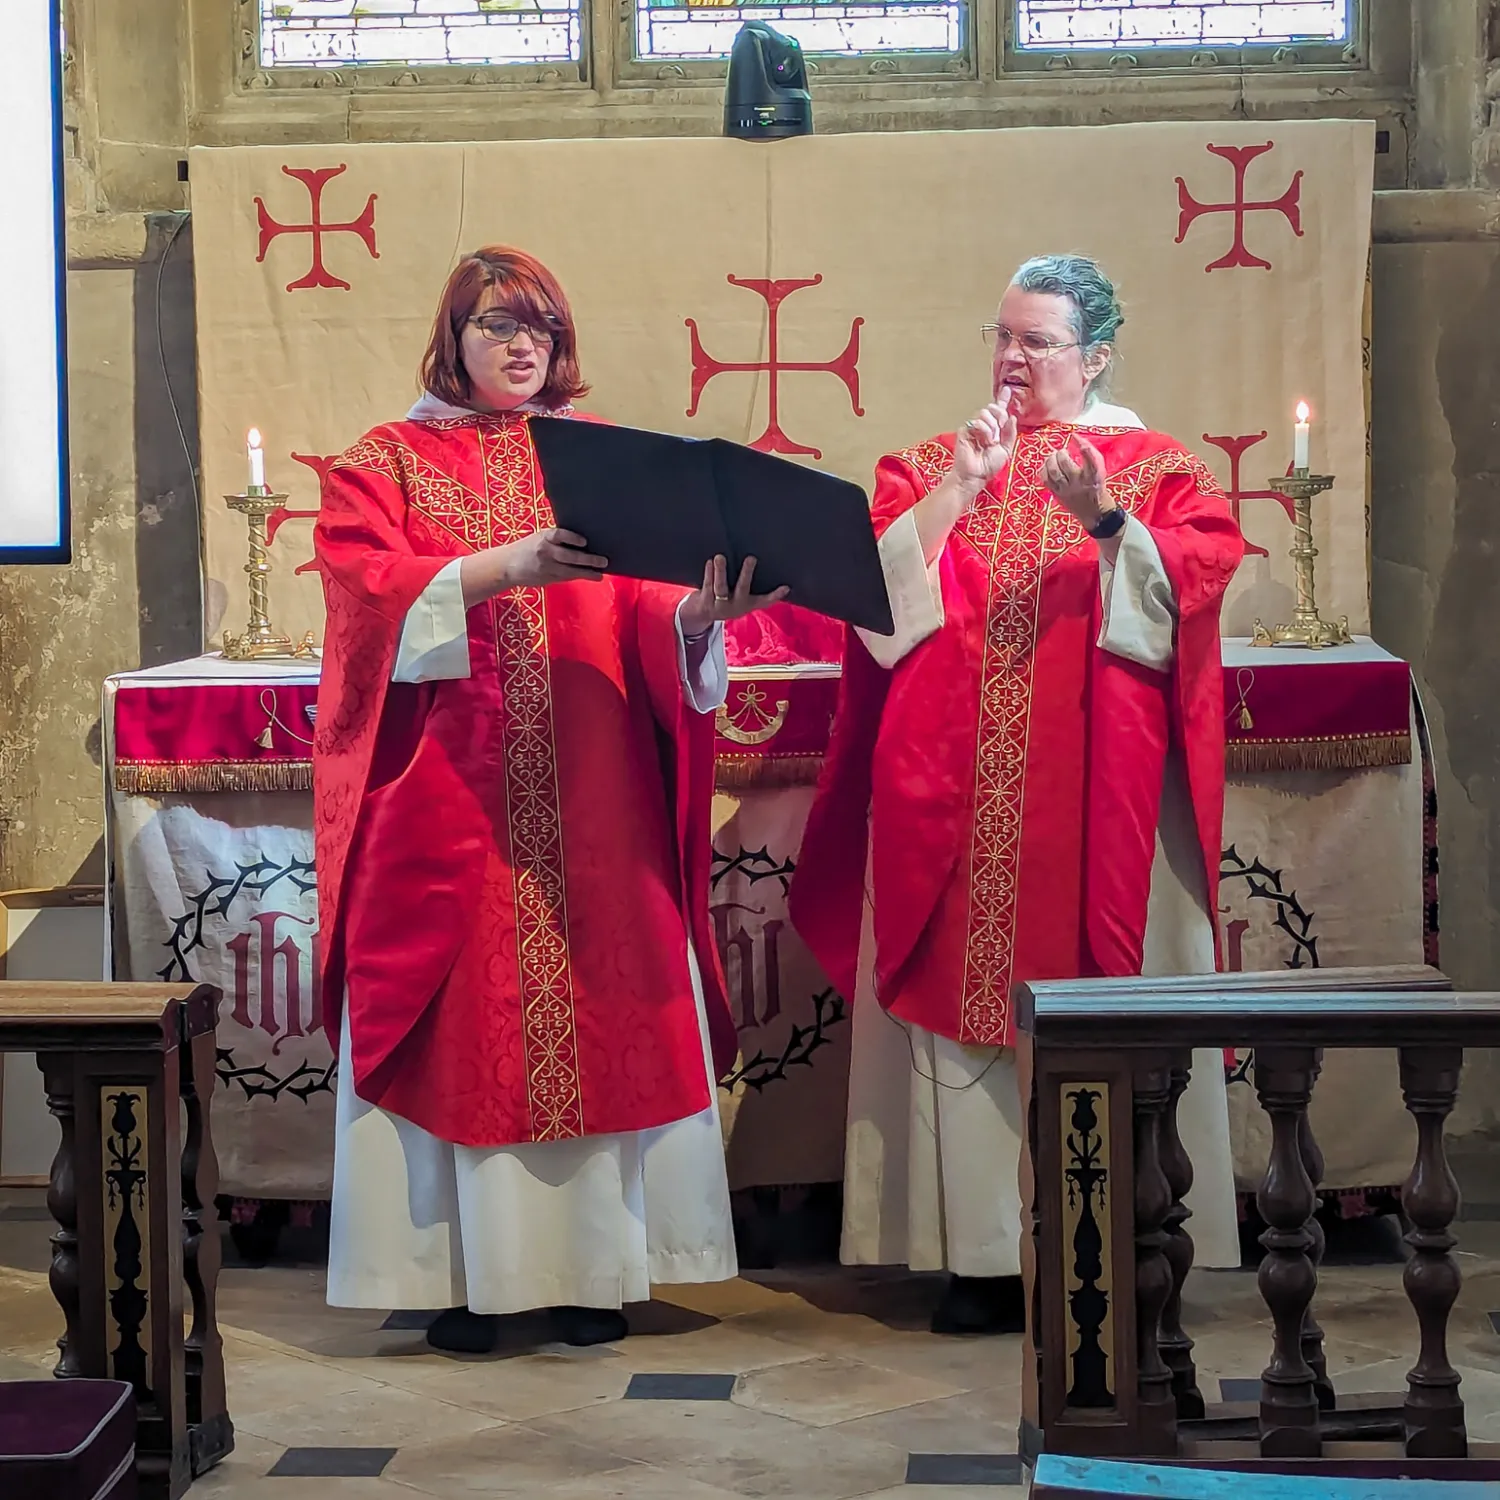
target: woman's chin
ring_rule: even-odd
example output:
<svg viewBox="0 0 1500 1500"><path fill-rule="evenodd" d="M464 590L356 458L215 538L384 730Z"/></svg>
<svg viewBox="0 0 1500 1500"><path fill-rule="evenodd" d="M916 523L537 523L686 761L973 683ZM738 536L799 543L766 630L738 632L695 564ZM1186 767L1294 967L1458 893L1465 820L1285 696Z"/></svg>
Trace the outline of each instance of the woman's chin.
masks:
<svg viewBox="0 0 1500 1500"><path fill-rule="evenodd" d="M533 390L521 389L481 393L485 406L490 412L501 413L513 411L518 409L534 399L539 392Z"/></svg>

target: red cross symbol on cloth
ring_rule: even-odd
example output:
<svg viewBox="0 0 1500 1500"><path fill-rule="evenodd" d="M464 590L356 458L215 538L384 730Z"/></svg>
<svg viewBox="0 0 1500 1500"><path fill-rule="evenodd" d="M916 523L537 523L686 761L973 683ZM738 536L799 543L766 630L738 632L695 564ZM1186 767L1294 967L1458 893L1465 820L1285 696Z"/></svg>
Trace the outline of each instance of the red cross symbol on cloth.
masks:
<svg viewBox="0 0 1500 1500"><path fill-rule="evenodd" d="M1243 528L1241 517L1241 503L1247 500L1270 500L1278 503L1291 521L1294 517L1294 504L1290 498L1274 490L1245 490L1241 488L1241 464L1244 454L1252 447L1266 439L1267 431L1255 434L1234 436L1219 436L1203 435L1203 441L1224 451L1229 458L1230 480L1226 493L1236 524ZM1253 545L1246 537L1245 556L1269 556L1268 550Z"/></svg>
<svg viewBox="0 0 1500 1500"><path fill-rule="evenodd" d="M325 222L322 215L323 190L329 181L347 170L346 163L337 166L315 169L280 168L284 174L301 182L308 190L310 201L309 222L300 224L282 224L271 215L262 198L255 197L259 228L258 264L264 262L269 248L275 239L284 234L306 234L310 236L312 261L309 272L285 286L288 292L316 287L349 290L350 284L329 272L323 260L323 241L326 234L351 233L362 239L372 258L379 258L375 228L376 194L370 194L363 210L356 219L335 223Z"/></svg>
<svg viewBox="0 0 1500 1500"><path fill-rule="evenodd" d="M763 361L727 362L715 359L703 349L696 320L684 320L690 334L693 373L688 417L697 415L703 390L714 377L726 373L766 372L768 379L768 419L765 431L749 446L763 452L821 458L821 450L796 443L782 430L780 408L780 376L787 372L808 372L836 374L849 393L853 414L861 417L865 414L859 403L859 332L864 320L853 318L847 346L837 358L824 362L784 362L780 357L779 306L796 291L821 284L822 278L769 280L727 276L729 284L751 290L765 299L768 310L767 358Z"/></svg>
<svg viewBox="0 0 1500 1500"><path fill-rule="evenodd" d="M1204 204L1194 198L1183 178L1176 178L1180 215L1176 243L1183 243L1193 224L1202 216L1224 213L1234 216L1234 241L1225 255L1205 267L1206 272L1229 268L1255 268L1272 269L1271 262L1250 253L1245 242L1245 223L1248 213L1279 212L1286 218L1296 236L1302 237L1300 192L1304 173L1298 169L1285 193L1275 200L1247 201L1245 194L1246 173L1251 162L1274 149L1274 142L1254 146L1206 146L1208 151L1231 162L1234 172L1234 196L1231 202Z"/></svg>
<svg viewBox="0 0 1500 1500"><path fill-rule="evenodd" d="M317 510L290 509L286 507L279 507L267 516L267 546L273 543L276 535L285 522L295 519L315 519L318 514ZM293 453L291 459L312 469L317 477L320 492L328 471L339 455L305 455ZM314 558L294 569L294 576L311 571L319 571L317 560Z"/></svg>

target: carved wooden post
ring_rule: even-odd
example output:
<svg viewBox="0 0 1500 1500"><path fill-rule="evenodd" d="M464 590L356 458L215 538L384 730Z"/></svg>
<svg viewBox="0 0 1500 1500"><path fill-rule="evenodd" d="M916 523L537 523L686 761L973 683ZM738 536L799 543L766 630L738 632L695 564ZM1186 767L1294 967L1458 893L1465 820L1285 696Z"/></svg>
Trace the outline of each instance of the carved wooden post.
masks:
<svg viewBox="0 0 1500 1500"><path fill-rule="evenodd" d="M1173 1270L1165 1250L1169 1237L1164 1227L1174 1197L1162 1163L1162 1129L1171 1096L1170 1068L1164 1058L1139 1061L1134 1073L1135 1217L1138 1414L1144 1455L1175 1455L1177 1410L1172 1373L1163 1360L1160 1347L1162 1314L1173 1292Z"/></svg>
<svg viewBox="0 0 1500 1500"><path fill-rule="evenodd" d="M1172 1290L1162 1314L1160 1353L1171 1374L1178 1419L1203 1418L1206 1404L1198 1386L1192 1353L1194 1345L1181 1324L1181 1295L1194 1258L1194 1244L1184 1224L1191 1215L1184 1202L1193 1185L1193 1168L1178 1132L1178 1106L1190 1080L1192 1052L1186 1049L1173 1054L1168 1105L1163 1121L1161 1158L1172 1200L1164 1225L1167 1236L1165 1251L1172 1273Z"/></svg>
<svg viewBox="0 0 1500 1500"><path fill-rule="evenodd" d="M1314 1212L1307 1225L1313 1240L1310 1255L1316 1275L1321 1266L1326 1249L1326 1234L1317 1215L1317 1190L1325 1171L1324 1158L1311 1130L1309 1115L1303 1115L1299 1127L1299 1146L1303 1163L1314 1191ZM1310 1307L1304 1317L1302 1336L1303 1357L1314 1373L1314 1382L1320 1411L1333 1411L1336 1407L1336 1394L1328 1376L1324 1351L1324 1334ZM1314 1069L1313 1080L1314 1087L1321 1070L1321 1064Z"/></svg>
<svg viewBox="0 0 1500 1500"><path fill-rule="evenodd" d="M1023 1215L1023 1235L1020 1258L1026 1303L1026 1327L1023 1345L1021 1452L1026 1461L1033 1461L1041 1446L1044 1304L1042 1285L1042 1195L1038 1188L1038 1151L1039 1105L1033 1042L1029 1036L1018 1034L1015 1051L1018 1087L1025 1105L1025 1132L1019 1171L1019 1183Z"/></svg>
<svg viewBox="0 0 1500 1500"><path fill-rule="evenodd" d="M51 1238L52 1254L48 1284L64 1315L64 1332L57 1342L61 1354L53 1372L60 1378L76 1378L84 1374L80 1351L80 1282L75 1165L76 1139L75 1083L71 1057L45 1053L37 1057L43 1074L48 1108L60 1124L61 1138L51 1169L46 1203L57 1228Z"/></svg>
<svg viewBox="0 0 1500 1500"><path fill-rule="evenodd" d="M1454 1107L1463 1060L1461 1047L1407 1047L1399 1050L1400 1076L1405 1104L1417 1123L1418 1145L1413 1168L1403 1190L1403 1208L1414 1226L1405 1238L1414 1252L1404 1271L1404 1286L1420 1325L1420 1353L1408 1377L1408 1393L1404 1408L1407 1454L1423 1458L1463 1458L1467 1453L1463 1402L1459 1393L1460 1377L1449 1361L1446 1346L1447 1323L1461 1286L1461 1272L1451 1252L1456 1240L1449 1230L1460 1206L1460 1192L1448 1164L1443 1141L1444 1122Z"/></svg>
<svg viewBox="0 0 1500 1500"><path fill-rule="evenodd" d="M211 1101L215 1080L216 1037L211 1002L205 995L199 1003L183 1006L182 1095L183 1116L182 1179L183 1217L183 1274L191 1306L191 1327L184 1341L184 1371L192 1473L196 1478L234 1449L233 1428L227 1410L222 1341L216 1319L216 1289L221 1260L221 1247L213 1207L218 1187L218 1167L211 1134Z"/></svg>
<svg viewBox="0 0 1500 1500"><path fill-rule="evenodd" d="M1260 1239L1267 1252L1259 1268L1258 1284L1275 1326L1273 1357L1262 1375L1260 1411L1260 1448L1264 1458L1317 1457L1322 1452L1315 1375L1303 1356L1302 1342L1304 1322L1316 1288L1316 1272L1308 1253L1314 1241L1308 1225L1316 1206L1316 1196L1302 1157L1301 1137L1319 1058L1311 1047L1259 1047L1255 1063L1255 1086L1261 1104L1272 1122L1273 1139L1267 1170L1256 1202L1269 1227Z"/></svg>
<svg viewBox="0 0 1500 1500"><path fill-rule="evenodd" d="M136 1389L136 1477L142 1500L178 1500L192 1480L184 1375L183 1288L182 1040L184 1008L197 1016L192 1034L211 1033L219 995L208 987L17 981L0 984L0 1049L35 1052L41 1062L50 1108L60 1123L61 1139L47 1199L57 1225L50 1282L66 1324L56 1373L62 1378L126 1380ZM205 1121L199 1167L210 1153ZM194 1169L200 1191L209 1178Z"/></svg>

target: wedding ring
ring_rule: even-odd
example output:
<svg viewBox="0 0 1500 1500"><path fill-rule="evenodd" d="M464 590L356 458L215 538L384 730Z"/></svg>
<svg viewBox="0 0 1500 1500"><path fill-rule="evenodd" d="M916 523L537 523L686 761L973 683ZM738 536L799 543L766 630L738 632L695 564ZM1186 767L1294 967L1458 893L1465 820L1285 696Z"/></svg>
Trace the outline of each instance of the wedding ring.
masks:
<svg viewBox="0 0 1500 1500"><path fill-rule="evenodd" d="M715 602L722 604L726 604L731 601L729 595L715 594Z"/></svg>

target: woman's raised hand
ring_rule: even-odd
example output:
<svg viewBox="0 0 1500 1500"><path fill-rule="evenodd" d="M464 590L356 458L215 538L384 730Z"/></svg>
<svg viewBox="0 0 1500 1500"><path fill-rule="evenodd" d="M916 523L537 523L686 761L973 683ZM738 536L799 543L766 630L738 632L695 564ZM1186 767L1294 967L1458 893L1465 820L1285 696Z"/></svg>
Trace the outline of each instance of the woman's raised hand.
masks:
<svg viewBox="0 0 1500 1500"><path fill-rule="evenodd" d="M1016 419L1010 408L1010 393L1003 389L999 396L963 425L956 435L953 472L965 489L976 495L1009 461L1015 445L1017 433Z"/></svg>

